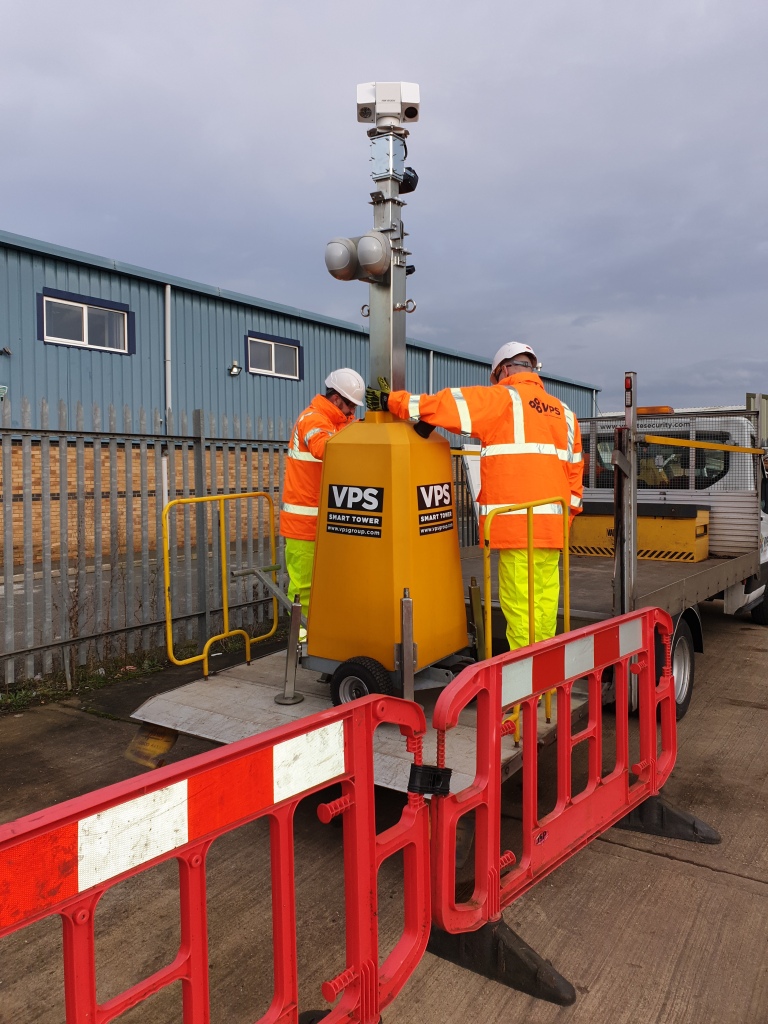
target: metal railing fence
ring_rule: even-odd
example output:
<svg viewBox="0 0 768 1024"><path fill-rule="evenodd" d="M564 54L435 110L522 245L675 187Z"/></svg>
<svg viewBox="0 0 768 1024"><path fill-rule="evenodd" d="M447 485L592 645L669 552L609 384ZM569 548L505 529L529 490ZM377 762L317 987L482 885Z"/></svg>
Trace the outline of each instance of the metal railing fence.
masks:
<svg viewBox="0 0 768 1024"><path fill-rule="evenodd" d="M84 430L85 414L80 402L72 411L62 400L53 410L44 399L33 427L32 404L22 399L14 427L10 399L0 402L0 670L7 691L21 681L62 673L70 686L75 672L86 667L97 669L119 658L139 666L149 652L165 648L162 549L162 510L174 498L267 491L278 509L284 474L286 441L291 424L211 417L197 410L192 421L141 410L136 422L128 409L92 407L93 430ZM174 644L198 651L223 623L218 512L204 507L202 512L177 514L170 530L170 558L174 589ZM263 565L270 561L268 523L250 505L238 502L226 519L232 565ZM254 635L268 628L270 596L252 575L232 580L229 596L232 626ZM464 548L478 543L476 518L460 457L453 460L459 542ZM284 565L283 543L277 536L277 563Z"/></svg>
<svg viewBox="0 0 768 1024"><path fill-rule="evenodd" d="M283 479L286 425L212 418L196 411L191 426L183 416L177 430L169 413L165 427L160 413L140 411L137 424L125 408L120 428L115 407L107 408L104 427L100 408L92 409L97 430L85 431L82 405L72 411L61 401L54 416L44 400L34 429L30 402L21 401L20 427L13 426L9 399L0 404L0 609L0 659L6 691L22 680L63 673L69 686L78 668L97 668L119 658L139 665L148 652L164 648L162 510L170 499L266 490L278 505ZM222 621L223 607L218 575L219 543L215 514L179 517L171 535L169 552L175 581L174 642L196 648L200 630ZM270 597L252 576L230 583L230 622L254 634L268 628ZM236 563L269 559L268 525L249 508L228 516L228 538ZM282 565L283 551L278 539L277 559Z"/></svg>

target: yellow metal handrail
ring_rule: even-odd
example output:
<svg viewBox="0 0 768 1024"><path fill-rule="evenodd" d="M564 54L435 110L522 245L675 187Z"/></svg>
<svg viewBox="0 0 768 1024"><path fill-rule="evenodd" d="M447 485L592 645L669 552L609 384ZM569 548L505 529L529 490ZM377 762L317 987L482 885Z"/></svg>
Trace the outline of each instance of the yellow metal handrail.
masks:
<svg viewBox="0 0 768 1024"><path fill-rule="evenodd" d="M276 552L274 504L270 495L265 492L245 492L231 494L181 498L170 501L163 509L162 518L166 635L166 647L169 660L176 665L184 665L202 661L204 676L208 677L209 650L213 643L231 636L241 635L245 640L246 659L249 663L251 644L266 640L275 634L278 622L278 603L276 597L272 597L273 615L272 628L267 634L252 637L243 629L229 629L228 584L228 538L224 512L225 502L242 499L263 498L268 502L271 564L275 564ZM184 659L176 658L173 648L173 631L170 566L170 550L168 520L170 510L176 506L208 503L217 502L219 507L219 541L221 565L221 582L224 631L208 639L201 654ZM198 558L202 539L198 536ZM272 579L276 582L276 573L272 571Z"/></svg>
<svg viewBox="0 0 768 1024"><path fill-rule="evenodd" d="M492 615L491 558L490 535L492 522L497 514L526 510L527 540L529 640L530 645L535 644L535 620L533 538L533 508L549 504L559 504L562 510L563 524L563 608L564 632L570 632L569 530L569 508L565 499L558 497L498 507L490 511L485 517L483 535L484 614L485 658L492 658ZM515 706L510 717L515 725L515 743L519 743L519 706ZM545 696L545 714L547 721L551 720L552 691L546 691Z"/></svg>
<svg viewBox="0 0 768 1024"><path fill-rule="evenodd" d="M484 524L483 551L485 642L485 658L492 657L491 615L491 560L490 533L493 520L497 514L526 510L527 530L529 630L529 641L532 645L535 641L534 604L533 551L533 508L549 504L558 504L562 507L563 521L563 588L564 632L570 631L570 598L568 541L569 537L569 511L566 499L555 497L525 503L513 504L493 509L486 515Z"/></svg>

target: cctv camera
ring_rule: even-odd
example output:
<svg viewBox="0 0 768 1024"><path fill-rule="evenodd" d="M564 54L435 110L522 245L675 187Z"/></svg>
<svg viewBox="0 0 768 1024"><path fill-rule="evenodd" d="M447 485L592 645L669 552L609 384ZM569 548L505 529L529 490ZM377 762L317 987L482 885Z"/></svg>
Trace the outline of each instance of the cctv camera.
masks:
<svg viewBox="0 0 768 1024"><path fill-rule="evenodd" d="M414 83L400 82L390 83L372 82L357 85L357 122L373 124L381 131L402 131L405 124L416 122L419 118L420 97L419 86Z"/></svg>

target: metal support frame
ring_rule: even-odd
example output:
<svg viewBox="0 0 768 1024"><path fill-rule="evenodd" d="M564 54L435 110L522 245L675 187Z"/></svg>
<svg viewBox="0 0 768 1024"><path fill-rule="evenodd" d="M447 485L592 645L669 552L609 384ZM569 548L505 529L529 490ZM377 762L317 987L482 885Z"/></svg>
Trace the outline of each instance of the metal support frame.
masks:
<svg viewBox="0 0 768 1024"><path fill-rule="evenodd" d="M232 577L237 578L249 575L255 575L260 582L281 605L286 610L291 614L293 607L293 603L290 599L268 575L280 570L281 566L276 565L266 566L260 568L250 567L232 571ZM300 620L303 627L307 627L306 617L302 615Z"/></svg>
<svg viewBox="0 0 768 1024"><path fill-rule="evenodd" d="M758 415L758 443L764 447L768 446L768 395L761 393L747 393L746 398L746 409L757 411Z"/></svg>
<svg viewBox="0 0 768 1024"><path fill-rule="evenodd" d="M384 233L389 238L392 254L390 269L381 282L370 282L369 298L370 314L370 376L374 381L380 376L387 378L395 391L405 389L406 347L405 343L406 291L406 251L404 247L405 234L401 214L404 203L398 195L403 174L404 144L401 135L394 132L376 134L371 140L371 159L374 169L372 173L377 189L371 194L374 216L374 230Z"/></svg>
<svg viewBox="0 0 768 1024"><path fill-rule="evenodd" d="M636 409L636 372L625 372L625 426L616 429L614 450L611 461L614 466L614 543L615 557L613 612L615 616L632 612L635 607L637 544L637 459L636 438L637 432Z"/></svg>
<svg viewBox="0 0 768 1024"><path fill-rule="evenodd" d="M302 619L300 596L296 594L291 605L291 614L286 659L286 663L283 693L275 695L274 700L278 705L293 705L304 701L304 695L295 689L296 675L299 658L299 638Z"/></svg>
<svg viewBox="0 0 768 1024"><path fill-rule="evenodd" d="M484 621L481 592L476 577L472 576L468 589L468 595L470 611L470 618L475 638L475 647L477 660L481 660L485 652L485 644Z"/></svg>
<svg viewBox="0 0 768 1024"><path fill-rule="evenodd" d="M403 597L401 601L401 636L402 640L400 656L400 667L402 686L402 695L405 700L414 700L414 686L415 654L413 634L413 602L411 598L409 589L405 588Z"/></svg>

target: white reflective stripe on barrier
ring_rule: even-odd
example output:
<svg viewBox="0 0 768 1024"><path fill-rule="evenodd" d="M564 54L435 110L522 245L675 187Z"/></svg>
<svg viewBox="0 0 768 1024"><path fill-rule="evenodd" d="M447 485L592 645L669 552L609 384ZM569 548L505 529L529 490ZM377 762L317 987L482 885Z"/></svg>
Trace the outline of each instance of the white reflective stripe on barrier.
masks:
<svg viewBox="0 0 768 1024"><path fill-rule="evenodd" d="M274 803L285 800L345 772L343 722L338 721L275 745L273 749Z"/></svg>
<svg viewBox="0 0 768 1024"><path fill-rule="evenodd" d="M78 890L82 891L183 845L188 842L187 801L187 780L142 796L83 819L78 824Z"/></svg>
<svg viewBox="0 0 768 1024"><path fill-rule="evenodd" d="M502 666L502 707L520 702L537 690L551 683L552 664L550 652L549 659L543 658L537 671L537 658L535 654ZM595 659L595 635L587 635L563 644L563 681L577 679L594 670L598 662L605 663L606 658ZM618 632L618 656L622 658L643 651L643 621L639 618L620 624Z"/></svg>
<svg viewBox="0 0 768 1024"><path fill-rule="evenodd" d="M417 394L410 394L408 402L408 407L409 417L411 421L419 421L420 398L421 396Z"/></svg>
<svg viewBox="0 0 768 1024"><path fill-rule="evenodd" d="M544 504L546 505L536 506L529 510L535 515L540 515L544 514L553 515L562 515L562 507L558 504ZM506 503L497 503L499 504L480 505L479 510L481 515L486 515L491 511L505 507ZM500 516L513 515L526 515L528 510L524 508L518 510L499 513Z"/></svg>
<svg viewBox="0 0 768 1024"><path fill-rule="evenodd" d="M508 387L509 394L513 409L513 421L514 437L515 443L521 444L525 444L525 433L524 410L522 400L517 390L513 387Z"/></svg>
<svg viewBox="0 0 768 1024"><path fill-rule="evenodd" d="M187 844L195 836L190 834L190 815L203 811L218 797L214 789L196 787L195 795L190 796L189 781L185 779L172 785L124 802L77 821L77 891L82 892ZM344 721L336 721L274 745L267 763L271 760L271 780L264 795L270 804L278 804L345 774Z"/></svg>
<svg viewBox="0 0 768 1024"><path fill-rule="evenodd" d="M621 624L619 630L619 643L620 655L623 657L642 649L643 645L642 628L642 620L636 619Z"/></svg>
<svg viewBox="0 0 768 1024"><path fill-rule="evenodd" d="M594 649L594 636L588 636L565 646L565 678L574 678L593 670L595 662Z"/></svg>
<svg viewBox="0 0 768 1024"><path fill-rule="evenodd" d="M461 389L455 388L450 388L451 394L455 401L460 422L461 433L466 436L472 437L472 425L468 405Z"/></svg>
<svg viewBox="0 0 768 1024"><path fill-rule="evenodd" d="M518 702L533 693L533 657L502 666L502 706L507 706Z"/></svg>
<svg viewBox="0 0 768 1024"><path fill-rule="evenodd" d="M315 507L296 505L288 503L283 503L281 507L282 511L295 514L309 516L318 514L319 508Z"/></svg>

